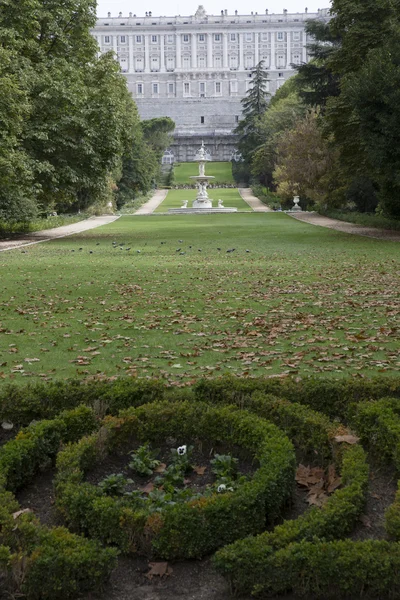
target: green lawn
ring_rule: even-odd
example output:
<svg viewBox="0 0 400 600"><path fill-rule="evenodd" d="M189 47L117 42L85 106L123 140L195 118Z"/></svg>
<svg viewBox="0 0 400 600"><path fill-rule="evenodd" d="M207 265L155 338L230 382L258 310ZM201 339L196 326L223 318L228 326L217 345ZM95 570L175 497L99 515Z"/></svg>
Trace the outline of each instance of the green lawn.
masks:
<svg viewBox="0 0 400 600"><path fill-rule="evenodd" d="M295 221L285 214L248 213L227 215L124 217L109 225L83 234L0 254L1 297L0 302L0 380L3 385L12 380L24 384L37 378L46 380L76 376L132 374L142 377L162 376L171 380L188 382L200 376L233 373L244 376L299 374L368 375L398 372L400 365L398 325L400 306L399 244L348 235ZM132 250L118 249L121 242Z"/></svg>
<svg viewBox="0 0 400 600"><path fill-rule="evenodd" d="M232 172L232 166L230 162L210 162L205 165L206 175L213 176L216 178L215 182L222 184L226 183L230 185L234 183ZM189 162L187 163L179 163L174 166L174 180L176 184L181 184L192 183L190 176L198 175L199 172L198 167L198 163L194 162Z"/></svg>
<svg viewBox="0 0 400 600"><path fill-rule="evenodd" d="M239 210L252 212L252 210L247 203L244 202L236 188L215 188L208 190L209 198L213 200L213 207L216 208L219 199L222 199L225 207L235 207ZM167 195L166 199L162 203L156 210L155 212L167 212L169 208L177 208L181 207L184 200L189 200L188 208L190 208L193 200L196 198L197 190L193 189L181 190L170 190Z"/></svg>

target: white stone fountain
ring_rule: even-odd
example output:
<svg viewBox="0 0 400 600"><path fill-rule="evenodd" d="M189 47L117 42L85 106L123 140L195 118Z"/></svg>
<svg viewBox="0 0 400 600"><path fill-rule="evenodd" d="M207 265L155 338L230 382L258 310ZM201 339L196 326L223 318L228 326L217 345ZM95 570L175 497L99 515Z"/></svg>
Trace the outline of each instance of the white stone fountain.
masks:
<svg viewBox="0 0 400 600"><path fill-rule="evenodd" d="M205 176L205 166L206 162L212 160L206 155L206 150L204 146L204 142L202 142L202 146L198 151L195 159L199 166L199 175L189 177L197 183L197 195L192 204L192 208L187 207L189 201L185 200L181 208L177 209L169 209L168 213L176 213L180 214L185 213L216 213L237 212L237 208L233 207L223 207L223 201L219 199L217 208L213 208L212 201L208 196L207 187L209 182L216 178L213 176Z"/></svg>

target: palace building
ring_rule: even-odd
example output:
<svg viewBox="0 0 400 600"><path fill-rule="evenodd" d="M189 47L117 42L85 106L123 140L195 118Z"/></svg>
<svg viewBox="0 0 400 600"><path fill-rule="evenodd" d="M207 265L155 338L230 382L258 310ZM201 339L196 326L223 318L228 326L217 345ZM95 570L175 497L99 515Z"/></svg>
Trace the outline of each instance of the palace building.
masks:
<svg viewBox="0 0 400 600"><path fill-rule="evenodd" d="M101 53L113 50L127 79L129 88L137 104L141 118L146 119L163 116L171 117L175 122L174 141L164 161L188 161L193 159L202 139L213 160L232 160L236 151L234 130L241 116L241 99L251 85L251 69L262 59L269 75L269 91L272 95L294 72L292 65L307 62L307 36L304 29L306 21L312 19L329 20L329 9L320 9L315 13L289 13L284 10L282 14L254 13L249 15L229 14L225 9L217 16L207 14L202 5L193 16L155 17L150 10L140 17L130 12L128 17L121 15L98 19L93 35L97 40Z"/></svg>

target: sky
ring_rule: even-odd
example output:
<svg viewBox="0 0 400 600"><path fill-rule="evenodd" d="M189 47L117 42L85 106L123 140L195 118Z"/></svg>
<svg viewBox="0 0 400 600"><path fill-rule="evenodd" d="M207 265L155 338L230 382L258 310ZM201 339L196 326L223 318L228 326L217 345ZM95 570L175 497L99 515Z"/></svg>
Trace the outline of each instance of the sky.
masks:
<svg viewBox="0 0 400 600"><path fill-rule="evenodd" d="M318 8L330 8L330 0L251 0L247 2L243 2L243 0L147 0L146 3L138 5L138 3L132 0L98 0L98 4L97 13L98 17L106 17L109 11L113 17L117 17L120 11L127 17L130 11L139 16L144 16L145 11L152 11L153 16L172 16L179 15L186 16L193 15L197 9L199 2L204 2L204 7L208 14L213 15L219 15L222 9L227 9L229 14L234 14L235 9L240 14L248 14L252 11L264 14L267 7L270 13L282 13L284 8L291 12L304 12L304 8L307 7L309 12L316 12Z"/></svg>

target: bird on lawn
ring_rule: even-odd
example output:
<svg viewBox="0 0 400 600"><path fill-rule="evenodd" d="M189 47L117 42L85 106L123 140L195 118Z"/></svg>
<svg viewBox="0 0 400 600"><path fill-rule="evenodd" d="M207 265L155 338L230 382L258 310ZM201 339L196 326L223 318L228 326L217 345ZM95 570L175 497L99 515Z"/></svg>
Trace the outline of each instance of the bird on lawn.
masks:
<svg viewBox="0 0 400 600"><path fill-rule="evenodd" d="M235 248L231 248L233 249L229 249L228 248L227 253L231 253L231 252L235 251Z"/></svg>
<svg viewBox="0 0 400 600"><path fill-rule="evenodd" d="M180 248L176 250L176 252L180 252L181 250L181 248Z"/></svg>

